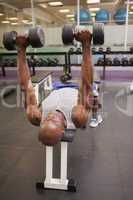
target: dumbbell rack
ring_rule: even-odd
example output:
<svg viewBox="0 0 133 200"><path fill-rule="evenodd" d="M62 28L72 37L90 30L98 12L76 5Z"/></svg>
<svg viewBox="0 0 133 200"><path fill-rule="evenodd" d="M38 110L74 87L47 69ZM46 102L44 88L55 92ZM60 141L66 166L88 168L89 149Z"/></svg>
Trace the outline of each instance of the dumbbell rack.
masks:
<svg viewBox="0 0 133 200"><path fill-rule="evenodd" d="M46 177L44 182L37 182L36 185L36 189L39 190L45 190L49 189L56 190L63 190L71 192L76 192L76 184L74 180L72 179L68 179L67 176L67 165L68 147L68 143L73 141L74 135L74 131L67 131L67 129L62 139L61 144L61 155L60 178L53 178L53 153L54 147L46 146Z"/></svg>
<svg viewBox="0 0 133 200"><path fill-rule="evenodd" d="M97 51L95 52L93 52L92 55L102 55L103 57L104 62L102 66L103 66L103 77L102 75L103 80L105 80L106 72L106 57L109 55L121 54L124 55L125 54L126 55L127 54L132 55L133 53L129 51L112 51L109 53L105 51L101 52ZM79 66L82 64L79 64L75 63L71 64L71 55L82 55L82 52L78 53L79 52L69 52L68 55L68 61L69 71L71 74L71 66L77 65L75 66ZM95 66L97 66L96 64Z"/></svg>
<svg viewBox="0 0 133 200"><path fill-rule="evenodd" d="M67 64L68 62L67 61L68 57L67 52L59 51L55 52L51 51L49 52L27 52L27 56L32 56L30 55L37 56L49 56L47 55L51 56L55 56L53 55L58 56L63 56L64 58L64 63L59 63L58 66L63 66L65 69L66 71L68 68L68 64ZM17 52L13 51L15 52L10 52L0 53L0 58L12 56L11 57L17 56ZM6 69L5 71L6 67L4 66L3 65L4 72L2 69L2 76L6 76ZM35 68L36 70L36 66L32 66L33 75L37 74L36 73ZM54 67L56 66L54 65L53 65Z"/></svg>

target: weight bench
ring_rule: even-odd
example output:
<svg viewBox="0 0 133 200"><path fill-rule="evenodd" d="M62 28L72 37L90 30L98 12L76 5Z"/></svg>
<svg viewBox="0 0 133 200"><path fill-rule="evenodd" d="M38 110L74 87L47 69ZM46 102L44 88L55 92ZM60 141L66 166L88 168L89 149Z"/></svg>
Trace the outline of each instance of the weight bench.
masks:
<svg viewBox="0 0 133 200"><path fill-rule="evenodd" d="M36 185L36 189L42 189L47 190L45 189L63 190L72 192L76 192L76 184L74 180L72 179L68 179L67 176L67 163L68 147L68 143L73 141L74 136L75 132L75 131L66 130L64 135L61 141L61 155L60 172L60 178L53 178L53 153L54 147L46 146L46 177L44 182L37 182Z"/></svg>

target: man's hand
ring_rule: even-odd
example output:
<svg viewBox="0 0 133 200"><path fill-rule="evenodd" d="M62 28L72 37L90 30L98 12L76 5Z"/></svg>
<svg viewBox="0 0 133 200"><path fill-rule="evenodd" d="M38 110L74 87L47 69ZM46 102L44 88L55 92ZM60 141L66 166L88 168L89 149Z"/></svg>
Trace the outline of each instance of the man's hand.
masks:
<svg viewBox="0 0 133 200"><path fill-rule="evenodd" d="M29 45L28 38L26 34L22 34L24 35L18 35L16 39L16 45L20 48L25 48Z"/></svg>
<svg viewBox="0 0 133 200"><path fill-rule="evenodd" d="M79 33L79 31L75 33L75 39L80 42L83 43L89 43L90 44L91 43L92 35L90 32L91 31L85 30L84 31L80 31Z"/></svg>

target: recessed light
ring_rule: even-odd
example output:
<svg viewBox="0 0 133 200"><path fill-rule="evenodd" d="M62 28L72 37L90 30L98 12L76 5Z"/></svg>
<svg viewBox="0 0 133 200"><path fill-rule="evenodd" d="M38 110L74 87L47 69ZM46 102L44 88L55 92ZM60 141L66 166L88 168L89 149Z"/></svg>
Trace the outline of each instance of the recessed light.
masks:
<svg viewBox="0 0 133 200"><path fill-rule="evenodd" d="M100 3L100 0L87 0L87 4L91 4Z"/></svg>
<svg viewBox="0 0 133 200"><path fill-rule="evenodd" d="M63 3L60 1L54 1L56 2L52 1L54 2L48 2L48 5L52 6L56 6L54 7L59 6L63 6Z"/></svg>
<svg viewBox="0 0 133 200"><path fill-rule="evenodd" d="M1 23L5 24L9 24L10 22L7 20L2 21Z"/></svg>
<svg viewBox="0 0 133 200"><path fill-rule="evenodd" d="M12 20L18 20L18 18L16 17L10 17L7 19Z"/></svg>
<svg viewBox="0 0 133 200"><path fill-rule="evenodd" d="M11 25L18 25L18 23L16 22L12 22Z"/></svg>
<svg viewBox="0 0 133 200"><path fill-rule="evenodd" d="M66 15L67 18L71 18L74 17L74 14L70 14Z"/></svg>
<svg viewBox="0 0 133 200"><path fill-rule="evenodd" d="M26 23L30 20L22 20L23 23Z"/></svg>
<svg viewBox="0 0 133 200"><path fill-rule="evenodd" d="M101 9L99 8L89 8L89 11L95 12L93 11L99 11Z"/></svg>
<svg viewBox="0 0 133 200"><path fill-rule="evenodd" d="M97 16L96 15L96 13L91 13L90 15L93 17Z"/></svg>
<svg viewBox="0 0 133 200"><path fill-rule="evenodd" d="M130 11L129 14L133 14L133 11Z"/></svg>
<svg viewBox="0 0 133 200"><path fill-rule="evenodd" d="M71 22L72 21L76 20L74 18L70 18Z"/></svg>
<svg viewBox="0 0 133 200"><path fill-rule="evenodd" d="M47 8L47 5L42 3L38 5L43 8Z"/></svg>
<svg viewBox="0 0 133 200"><path fill-rule="evenodd" d="M3 16L5 14L1 13L0 12L0 16Z"/></svg>
<svg viewBox="0 0 133 200"><path fill-rule="evenodd" d="M71 11L68 9L60 9L59 12L62 13L67 13Z"/></svg>

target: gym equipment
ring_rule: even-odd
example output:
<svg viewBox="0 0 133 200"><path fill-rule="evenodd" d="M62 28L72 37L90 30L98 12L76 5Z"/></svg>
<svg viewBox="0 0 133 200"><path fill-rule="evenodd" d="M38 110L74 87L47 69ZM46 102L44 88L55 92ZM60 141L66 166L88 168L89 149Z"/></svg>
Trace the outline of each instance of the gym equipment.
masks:
<svg viewBox="0 0 133 200"><path fill-rule="evenodd" d="M81 10L80 8L80 15L79 13L80 17L79 15L80 19L80 24L82 25L86 25L90 22L89 21L93 20L91 18L90 12L86 9L82 8ZM75 15L75 21L77 21L77 12Z"/></svg>
<svg viewBox="0 0 133 200"><path fill-rule="evenodd" d="M113 65L116 66L120 66L121 64L121 62L119 58L117 57L113 59Z"/></svg>
<svg viewBox="0 0 133 200"><path fill-rule="evenodd" d="M47 58L47 65L50 66L57 66L59 62L60 61L56 58L53 59Z"/></svg>
<svg viewBox="0 0 133 200"><path fill-rule="evenodd" d="M99 23L98 25L97 23L93 25L93 44L96 45L102 45L104 42L104 29L103 31L104 25ZM68 25L66 25L63 27L62 34L62 38L63 42L65 45L69 45L72 44L75 36L74 30L73 30L72 26Z"/></svg>
<svg viewBox="0 0 133 200"><path fill-rule="evenodd" d="M109 53L107 54L111 53L111 47L107 47L106 49L106 53Z"/></svg>
<svg viewBox="0 0 133 200"><path fill-rule="evenodd" d="M81 47L77 48L76 52L77 54L81 54L82 52L81 48L79 48Z"/></svg>
<svg viewBox="0 0 133 200"><path fill-rule="evenodd" d="M65 74L60 77L60 79L62 83L66 83L67 81L72 79L72 75L68 73Z"/></svg>
<svg viewBox="0 0 133 200"><path fill-rule="evenodd" d="M91 49L93 54L94 53L96 52L96 48L94 47Z"/></svg>
<svg viewBox="0 0 133 200"><path fill-rule="evenodd" d="M69 53L73 53L74 52L74 48L72 46L69 50Z"/></svg>
<svg viewBox="0 0 133 200"><path fill-rule="evenodd" d="M109 11L105 10L106 9L102 9L98 11L97 10L96 16L95 20L96 18L96 22L108 23L107 22L109 21L109 17L110 15Z"/></svg>
<svg viewBox="0 0 133 200"><path fill-rule="evenodd" d="M121 8L117 10L114 16L114 19L117 24L121 25L125 24L126 18L126 14L127 12L125 8Z"/></svg>
<svg viewBox="0 0 133 200"><path fill-rule="evenodd" d="M101 47L99 47L99 51L98 49L99 53L103 53L103 48Z"/></svg>
<svg viewBox="0 0 133 200"><path fill-rule="evenodd" d="M98 67L99 66L103 66L104 64L104 58L99 58L97 62Z"/></svg>
<svg viewBox="0 0 133 200"><path fill-rule="evenodd" d="M27 37L29 44L30 45L34 48L39 48L43 46L44 44L44 34L43 29L39 26L34 28L31 28L29 31L27 35ZM3 43L5 48L10 51L12 50L16 50L16 43L17 33L14 31L10 31L12 32L5 32L3 35Z"/></svg>
<svg viewBox="0 0 133 200"><path fill-rule="evenodd" d="M112 66L112 59L110 58L106 58L105 60L105 64L108 66Z"/></svg>
<svg viewBox="0 0 133 200"><path fill-rule="evenodd" d="M129 64L128 59L129 58L125 57L121 59L121 65L124 66L128 66Z"/></svg>
<svg viewBox="0 0 133 200"><path fill-rule="evenodd" d="M133 66L133 58L130 58L129 61L129 65L132 66Z"/></svg>
<svg viewBox="0 0 133 200"><path fill-rule="evenodd" d="M131 47L130 50L131 53L133 53L133 47Z"/></svg>

